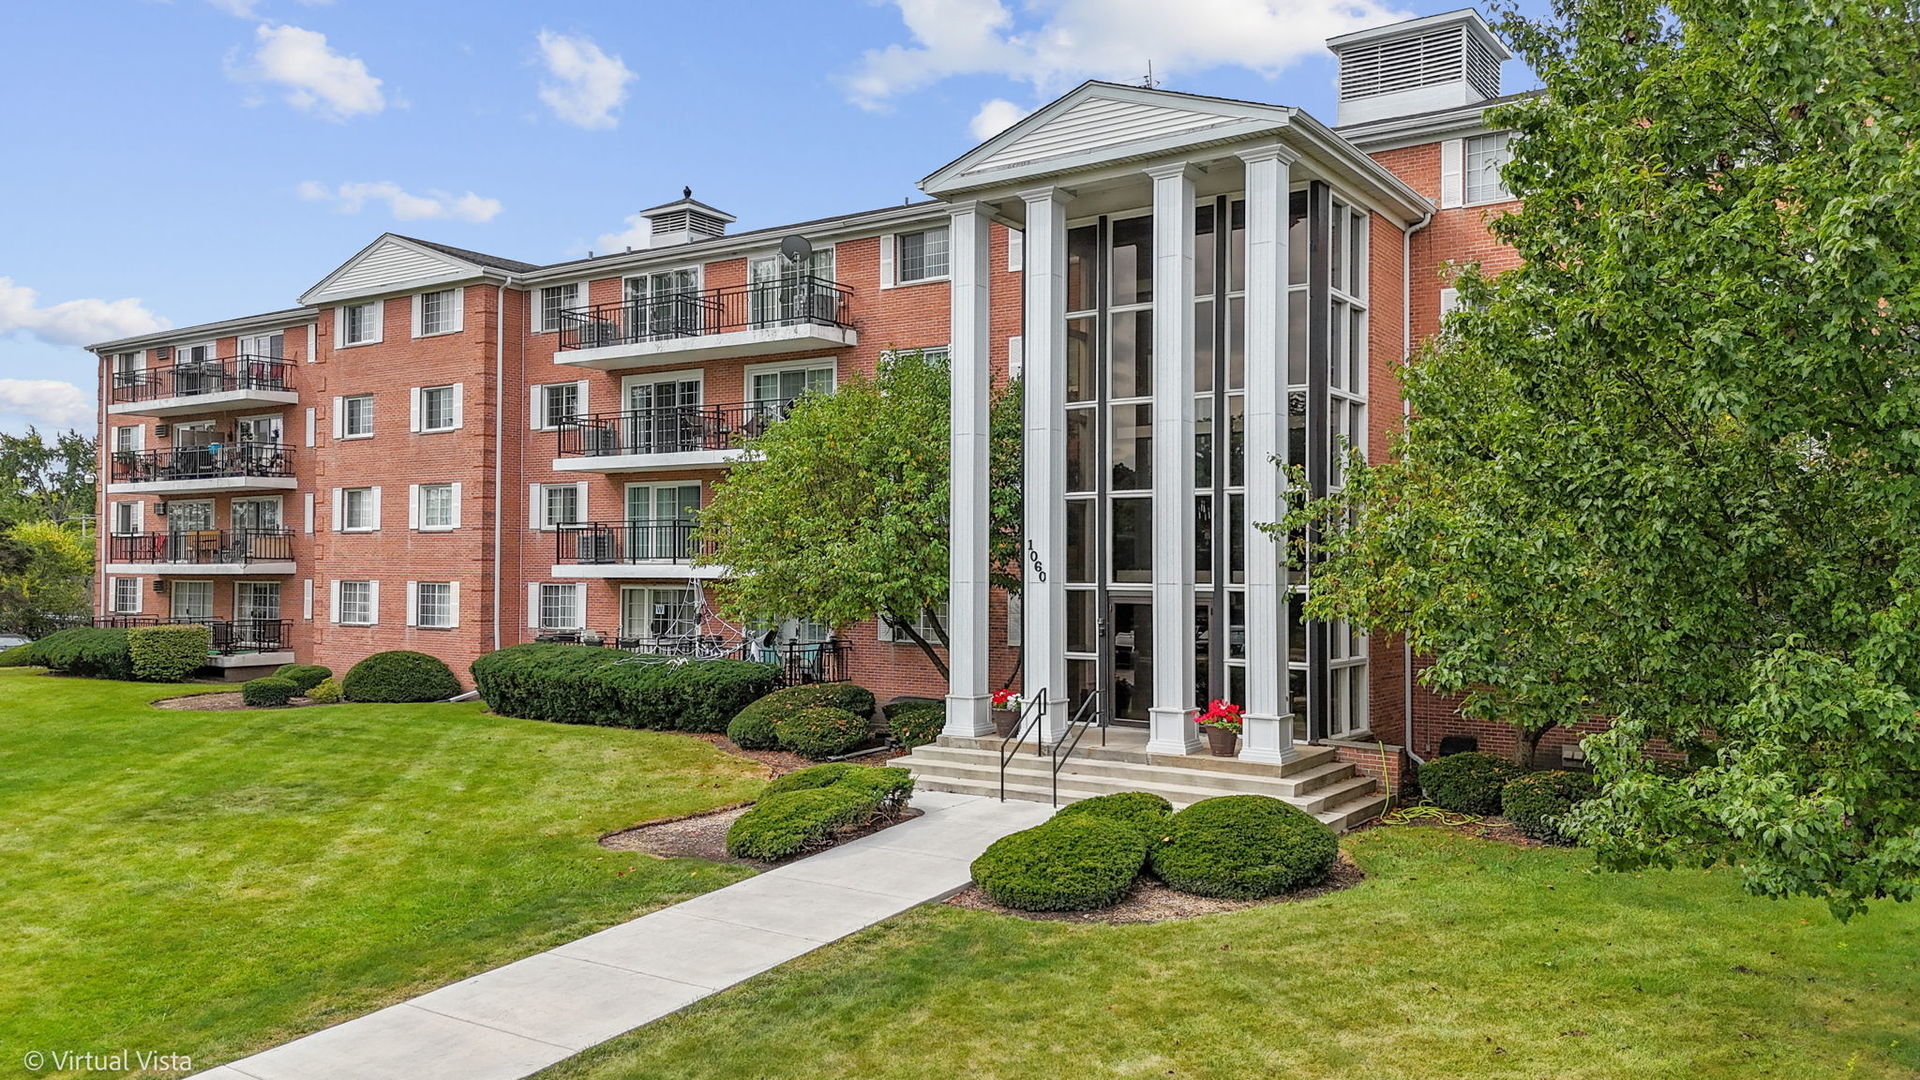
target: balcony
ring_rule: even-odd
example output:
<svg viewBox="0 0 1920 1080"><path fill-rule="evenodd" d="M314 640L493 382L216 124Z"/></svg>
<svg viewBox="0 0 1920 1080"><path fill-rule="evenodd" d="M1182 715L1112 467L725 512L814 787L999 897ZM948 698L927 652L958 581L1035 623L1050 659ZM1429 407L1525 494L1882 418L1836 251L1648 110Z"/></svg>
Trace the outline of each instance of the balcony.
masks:
<svg viewBox="0 0 1920 1080"><path fill-rule="evenodd" d="M672 522L611 522L558 525L555 534L555 561L550 573L556 578L637 579L689 580L728 577L725 568L711 565L693 566L696 556L712 554L712 547L697 541L693 522L676 521Z"/></svg>
<svg viewBox="0 0 1920 1080"><path fill-rule="evenodd" d="M746 443L785 416L792 401L788 400L734 404L673 406L630 411L587 414L565 420L558 430L558 455L552 464L555 471L614 472L720 466L738 458Z"/></svg>
<svg viewBox="0 0 1920 1080"><path fill-rule="evenodd" d="M280 358L246 354L195 362L182 362L150 369L112 372L108 408L109 414L161 417L219 412L251 408L276 408L298 402L290 381L292 364Z"/></svg>
<svg viewBox="0 0 1920 1080"><path fill-rule="evenodd" d="M732 357L746 357L812 350L837 350L857 344L858 335L852 326L852 290L833 281L811 277L790 277L772 281L571 309L561 312L555 364L613 371Z"/></svg>
<svg viewBox="0 0 1920 1080"><path fill-rule="evenodd" d="M293 448L284 444L253 442L229 443L209 440L205 444L144 451L115 451L110 455L107 491L111 494L178 494L260 490L290 490L298 485L293 473Z"/></svg>
<svg viewBox="0 0 1920 1080"><path fill-rule="evenodd" d="M277 576L296 573L292 552L292 529L272 529L200 530L177 530L164 533L109 535L106 573L120 575L165 574Z"/></svg>
<svg viewBox="0 0 1920 1080"><path fill-rule="evenodd" d="M209 667L253 667L292 662L291 641L292 621L280 619L221 619L209 617L178 617L135 615L106 615L93 618L92 625L99 627L122 628L165 625L206 625L210 628Z"/></svg>

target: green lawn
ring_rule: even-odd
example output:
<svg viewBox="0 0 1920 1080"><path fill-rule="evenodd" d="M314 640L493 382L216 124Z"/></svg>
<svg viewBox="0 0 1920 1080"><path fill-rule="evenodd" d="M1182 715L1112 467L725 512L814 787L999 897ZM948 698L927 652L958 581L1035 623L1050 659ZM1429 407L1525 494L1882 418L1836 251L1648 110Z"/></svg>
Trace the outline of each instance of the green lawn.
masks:
<svg viewBox="0 0 1920 1080"><path fill-rule="evenodd" d="M289 710L203 713L154 709L146 703L182 688L48 677L19 669L0 669L0 1073L14 1076L27 1049L108 1052L128 1048L189 1055L203 1069L733 881L746 871L695 860L658 860L601 850L596 836L635 822L737 802L758 791L760 767L689 738L624 730L570 727L486 716L479 705L347 705Z"/></svg>
<svg viewBox="0 0 1920 1080"><path fill-rule="evenodd" d="M1316 899L1175 923L1122 927L1040 923L942 906L918 909L553 1068L542 1080L782 1077L1157 1078L1412 1080L1470 1078L1913 1078L1920 1069L1920 906L1882 906L1844 926L1817 905L1746 898L1726 871L1596 875L1583 852L1516 847L1432 829L1367 830L1346 845L1371 876L1357 887Z"/></svg>

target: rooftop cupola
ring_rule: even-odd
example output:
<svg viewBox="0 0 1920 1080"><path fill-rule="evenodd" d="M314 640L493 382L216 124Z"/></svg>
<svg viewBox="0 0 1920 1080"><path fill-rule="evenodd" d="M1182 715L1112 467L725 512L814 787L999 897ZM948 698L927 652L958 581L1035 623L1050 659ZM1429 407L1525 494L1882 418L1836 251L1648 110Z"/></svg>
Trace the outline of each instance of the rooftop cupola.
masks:
<svg viewBox="0 0 1920 1080"><path fill-rule="evenodd" d="M1512 56L1476 11L1464 9L1335 36L1326 42L1339 60L1337 126L1343 126L1473 104L1500 96L1500 65Z"/></svg>
<svg viewBox="0 0 1920 1080"><path fill-rule="evenodd" d="M652 226L648 248L668 247L724 235L729 224L737 221L736 217L694 199L691 187L684 187L681 199L640 211Z"/></svg>

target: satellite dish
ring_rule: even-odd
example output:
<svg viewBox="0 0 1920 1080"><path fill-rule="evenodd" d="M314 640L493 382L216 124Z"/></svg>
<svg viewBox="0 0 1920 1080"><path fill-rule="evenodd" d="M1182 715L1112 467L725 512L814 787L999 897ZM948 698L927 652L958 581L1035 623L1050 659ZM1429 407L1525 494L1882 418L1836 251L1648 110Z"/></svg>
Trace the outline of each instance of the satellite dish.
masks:
<svg viewBox="0 0 1920 1080"><path fill-rule="evenodd" d="M804 237L797 235L789 235L782 240L780 247L781 254L794 264L804 265L809 261L813 251L811 243Z"/></svg>

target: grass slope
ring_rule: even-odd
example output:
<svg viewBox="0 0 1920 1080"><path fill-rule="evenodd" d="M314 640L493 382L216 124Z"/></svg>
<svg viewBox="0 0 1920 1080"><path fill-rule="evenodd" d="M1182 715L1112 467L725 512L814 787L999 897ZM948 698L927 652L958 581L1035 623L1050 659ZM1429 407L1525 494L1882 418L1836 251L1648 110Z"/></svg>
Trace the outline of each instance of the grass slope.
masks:
<svg viewBox="0 0 1920 1080"><path fill-rule="evenodd" d="M744 870L695 860L659 860L600 849L597 835L641 820L693 812L751 797L759 786L760 768L693 739L636 731L551 725L484 715L480 705L341 705L280 711L202 713L153 709L146 703L179 688L50 677L0 668L0 928L0 1075L11 1075L28 1049L104 1052L129 1047L190 1055L202 1069L734 881Z"/></svg>
<svg viewBox="0 0 1920 1080"><path fill-rule="evenodd" d="M1358 887L1312 900L1174 923L1114 927L1034 922L945 907L921 908L552 1068L542 1080L792 1077L1165 1078L1490 1078L1913 1077L1920 1066L1920 906L1884 905L1844 926L1813 903L1777 903L1742 895L1731 872L1595 875L1584 852L1507 846L1439 830L1406 828L1358 833L1345 846L1372 876Z"/></svg>

